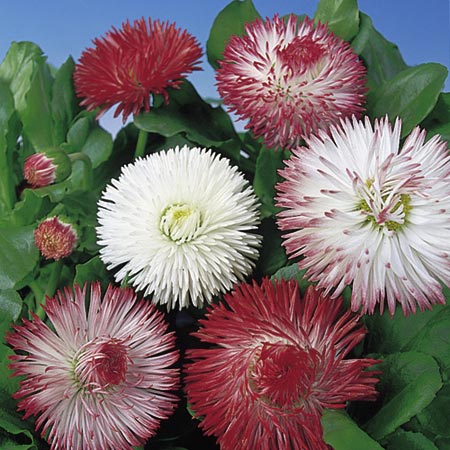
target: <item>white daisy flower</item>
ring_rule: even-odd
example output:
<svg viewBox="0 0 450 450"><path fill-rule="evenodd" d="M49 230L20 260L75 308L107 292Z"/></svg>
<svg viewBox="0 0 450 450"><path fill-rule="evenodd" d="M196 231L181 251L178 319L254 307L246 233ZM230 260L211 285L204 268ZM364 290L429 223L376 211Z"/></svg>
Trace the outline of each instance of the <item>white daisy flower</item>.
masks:
<svg viewBox="0 0 450 450"><path fill-rule="evenodd" d="M331 137L323 132L307 139L307 148L296 149L281 174L286 180L278 185L278 205L285 209L279 214L278 224L281 230L287 231L284 244L290 257L303 256L298 265L307 269L306 276L328 292L333 289L333 296L337 297L347 285L352 285L351 305L353 310L361 309L363 313L373 313L377 303L382 313L385 299L391 315L399 301L405 315L416 311L417 304L421 311L436 303L445 303L440 281L450 286L450 159L446 144L436 135L425 143L425 132L416 127L400 146L401 122L398 118L393 129L387 119L376 121L373 128L367 118L364 122L355 120L342 122L341 128L332 128Z"/></svg>
<svg viewBox="0 0 450 450"><path fill-rule="evenodd" d="M144 295L153 294L153 302L167 305L169 310L178 305L180 309L191 304L200 308L205 302L210 302L213 296L231 289L234 284L244 279L253 269L261 239L254 231L259 223L259 205L252 189L242 174L225 159L209 150L184 146L150 155L124 167L119 178L108 185L99 202L97 234L101 258L109 269L117 269L115 279L119 282L126 278L136 289L144 291Z"/></svg>

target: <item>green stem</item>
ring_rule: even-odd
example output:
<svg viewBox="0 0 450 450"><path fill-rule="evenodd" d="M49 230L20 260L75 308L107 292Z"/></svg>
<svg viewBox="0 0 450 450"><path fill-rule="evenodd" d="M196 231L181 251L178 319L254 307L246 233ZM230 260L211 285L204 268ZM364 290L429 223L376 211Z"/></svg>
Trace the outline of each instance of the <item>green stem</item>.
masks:
<svg viewBox="0 0 450 450"><path fill-rule="evenodd" d="M136 158L144 156L145 152L145 149L148 137L148 132L144 130L140 129L139 132L138 139L135 151L135 156L134 154L135 160Z"/></svg>
<svg viewBox="0 0 450 450"><path fill-rule="evenodd" d="M44 321L45 316L45 312L43 308L45 304L47 296L49 298L54 296L56 289L58 285L63 265L62 258L54 262L46 288L44 293L34 279L29 285L32 290L35 297L36 309L35 313Z"/></svg>
<svg viewBox="0 0 450 450"><path fill-rule="evenodd" d="M35 300L35 310L34 312L43 320L45 316L45 313L42 304L45 300L45 295L43 291L36 281L37 280L34 280L28 284L30 288L33 293Z"/></svg>

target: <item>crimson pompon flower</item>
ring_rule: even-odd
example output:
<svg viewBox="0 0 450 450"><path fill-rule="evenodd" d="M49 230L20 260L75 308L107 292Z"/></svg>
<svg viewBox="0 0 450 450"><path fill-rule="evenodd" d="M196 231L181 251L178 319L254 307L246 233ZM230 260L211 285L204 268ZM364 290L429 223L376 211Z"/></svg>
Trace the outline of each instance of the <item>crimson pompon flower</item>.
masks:
<svg viewBox="0 0 450 450"><path fill-rule="evenodd" d="M248 120L247 126L256 137L262 137L268 147L292 148L297 146L302 138L320 129L326 129L342 117L359 116L362 111L365 94L365 68L348 43L331 33L327 27L308 18L299 19L293 14L286 19L275 16L272 21L258 19L246 25L243 37L233 36L227 44L216 76L218 90L225 104L242 119Z"/></svg>
<svg viewBox="0 0 450 450"><path fill-rule="evenodd" d="M185 30L180 29L173 23L141 18L131 25L128 20L122 24L122 29L118 30L114 27L102 37L93 40L94 47L86 49L82 54L74 72L74 82L77 95L83 99L80 104L90 111L100 107L100 114L118 104L113 117L122 114L124 123L130 114L138 114L142 109L150 111L151 95L162 94L167 104L168 100L167 88L178 88L186 76L194 70L199 70L197 64L202 52L197 40Z"/></svg>
<svg viewBox="0 0 450 450"><path fill-rule="evenodd" d="M18 354L11 356L10 366L16 375L25 377L14 397L20 399L19 410L25 410L25 417L36 416L36 430L41 429L41 435L49 441L52 450L126 450L144 444L148 438L155 434L161 420L168 417L173 411L178 398L170 392L179 384L179 370L171 367L178 359L174 335L168 332L163 315L149 302L138 299L132 290L109 286L102 298L100 283L92 283L89 296L86 287L62 290L43 307L51 324L50 327L33 313L33 320L24 320L23 325L14 327L14 332L7 335L7 341ZM85 303L87 297L91 305L86 313Z"/></svg>
<svg viewBox="0 0 450 450"><path fill-rule="evenodd" d="M342 300L333 301L309 287L304 296L300 296L297 282L292 280L272 282L266 278L260 284L240 284L233 293L225 295L226 304L221 303L209 308L205 319L200 320L200 329L193 334L210 347L187 350L186 357L192 360L185 365L185 387L191 408L201 420L200 425L207 435L215 435L222 450L292 450L324 450L328 448L322 438L321 415L324 408L344 408L347 401L376 398L376 372L367 368L379 361L368 359L344 359L356 344L364 338L365 331L359 323L359 316L342 309Z"/></svg>

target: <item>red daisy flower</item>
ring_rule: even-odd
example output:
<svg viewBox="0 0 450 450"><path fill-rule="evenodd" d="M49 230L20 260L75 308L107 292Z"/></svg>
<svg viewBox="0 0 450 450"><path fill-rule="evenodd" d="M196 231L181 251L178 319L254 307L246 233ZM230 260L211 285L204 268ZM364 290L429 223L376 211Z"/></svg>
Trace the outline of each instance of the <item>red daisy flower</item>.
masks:
<svg viewBox="0 0 450 450"><path fill-rule="evenodd" d="M295 148L302 138L339 121L342 117L359 116L363 109L366 70L347 42L332 34L326 26L307 18L301 21L293 14L286 20L275 15L272 21L268 19L264 22L259 19L245 26L245 34L241 37L233 36L226 47L217 73L218 89L226 105L242 119L249 120L247 126L256 137L263 137L265 144L270 147Z"/></svg>
<svg viewBox="0 0 450 450"><path fill-rule="evenodd" d="M44 309L51 324L51 328L34 314L32 321L24 320L23 326L15 326L13 333L7 335L7 342L19 353L10 357L14 375L25 377L14 397L20 399L19 410L25 410L25 417L36 416L36 430L41 429L41 435L49 441L52 450L76 449L81 450L127 450L143 444L156 433L161 420L171 416L178 398L170 392L178 387L179 379L178 369L170 367L178 360L174 334L168 332L163 316L151 303L138 299L132 290L109 286L102 299L100 283L93 283L89 295L90 306L86 312L86 289L75 285L74 290L67 288L48 301Z"/></svg>
<svg viewBox="0 0 450 450"><path fill-rule="evenodd" d="M185 30L177 29L174 23L146 20L142 18L131 25L128 20L122 25L121 31L114 28L103 37L92 40L95 46L83 52L74 72L74 79L77 95L83 99L80 104L90 110L100 107L100 114L118 104L113 117L122 113L123 121L131 114L137 114L143 109L150 111L151 95L162 94L167 104L168 100L167 87L178 88L187 74L199 69L197 64L202 52L197 40Z"/></svg>
<svg viewBox="0 0 450 450"><path fill-rule="evenodd" d="M328 448L322 438L321 415L324 408L344 408L347 401L376 398L376 371L364 370L379 361L369 359L344 359L355 345L363 339L365 331L359 323L359 316L342 309L342 297L337 302L325 297L310 287L301 299L296 281L281 281L273 283L267 278L259 285L242 284L232 293L225 296L227 305L219 304L210 308L198 332L194 333L203 343L214 344L214 347L188 350L187 357L194 361L187 364L185 381L188 399L197 416L202 418L200 425L208 435L215 435L223 450L245 450L249 449L272 450L324 450Z"/></svg>

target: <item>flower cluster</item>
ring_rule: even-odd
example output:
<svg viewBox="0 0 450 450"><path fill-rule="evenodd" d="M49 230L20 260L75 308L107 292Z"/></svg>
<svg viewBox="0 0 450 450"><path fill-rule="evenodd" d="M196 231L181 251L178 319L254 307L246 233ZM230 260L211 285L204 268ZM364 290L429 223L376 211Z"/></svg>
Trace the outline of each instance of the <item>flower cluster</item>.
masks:
<svg viewBox="0 0 450 450"><path fill-rule="evenodd" d="M61 99L70 64L52 79L50 69L40 96L49 93L50 125L65 116L54 132L39 132L27 122L33 114L23 105L37 97L37 85L6 94L4 141L25 152L18 156L7 150L2 161L11 161L14 170L0 178L0 238L11 258L19 255L6 275L0 271L1 289L22 302L6 341L13 376L21 377L14 397L25 418L35 416L35 428L53 449L108 450L143 447L175 409L183 393L204 434L215 437L222 450L325 450L329 448L321 421L326 409L345 409L350 401L376 400L380 366L366 338L361 315L387 310L391 317L400 306L405 316L445 302L441 283L450 286L450 157L446 142L411 124L405 140L401 118L375 118L369 102L363 119L371 58L357 55L350 46L319 21L292 15L246 23L242 36L230 36L217 63L216 85L225 105L241 119L248 120L249 133L237 134L224 110L205 103L183 78L197 69L202 50L193 36L166 21L140 19L109 31L83 53L72 74L78 105L71 84ZM80 113L80 106L100 114L115 106L114 116L139 116L112 142L91 114ZM0 64L1 96L8 88L3 70L20 64ZM26 76L35 84L45 71ZM439 357L429 356L439 373ZM30 71L44 67L40 58ZM211 47L226 40L211 38ZM135 146L134 160L125 152ZM347 287L349 305L341 297ZM194 330L181 330L187 322Z"/></svg>

